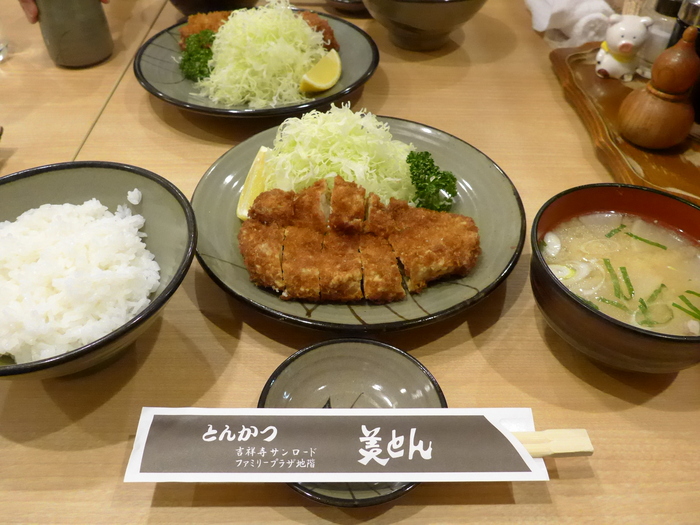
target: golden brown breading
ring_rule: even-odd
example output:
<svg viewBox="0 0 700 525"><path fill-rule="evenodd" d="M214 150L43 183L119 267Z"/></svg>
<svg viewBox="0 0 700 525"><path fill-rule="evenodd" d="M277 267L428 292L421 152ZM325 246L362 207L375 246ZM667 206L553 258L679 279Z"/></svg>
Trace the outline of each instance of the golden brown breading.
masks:
<svg viewBox="0 0 700 525"><path fill-rule="evenodd" d="M393 221L392 223L393 229L389 234L427 224L436 219L442 213L422 208L417 208L409 205L407 201L391 198L388 209Z"/></svg>
<svg viewBox="0 0 700 525"><path fill-rule="evenodd" d="M209 29L216 33L219 29L228 19L233 11L216 11L205 13L199 13L188 16L187 24L180 28L180 39L179 44L181 49L185 49L185 42L187 38L193 34ZM324 41L324 48L339 50L339 45L335 37L333 29L327 21L315 13L306 11L301 13L302 17L313 30L322 33Z"/></svg>
<svg viewBox="0 0 700 525"><path fill-rule="evenodd" d="M401 263L409 292L421 292L428 282L445 277L466 275L474 266L480 253L480 247L478 230L471 218L455 214L402 206L396 211L395 218L397 223L401 223L404 228L400 231L390 235L389 240Z"/></svg>
<svg viewBox="0 0 700 525"><path fill-rule="evenodd" d="M335 38L333 29L328 22L317 14L309 11L300 12L302 17L308 25L316 31L323 33L324 47L329 50L332 49L339 50L339 44Z"/></svg>
<svg viewBox="0 0 700 525"><path fill-rule="evenodd" d="M285 235L282 259L282 265L285 288L281 296L283 300L297 299L317 302L320 298L319 267L323 242L323 234L309 228L290 226L285 229Z"/></svg>
<svg viewBox="0 0 700 525"><path fill-rule="evenodd" d="M362 286L362 267L359 249L360 235L339 233L331 230L324 235L323 242L323 250L320 263L320 295L322 301L352 302L363 299Z"/></svg>
<svg viewBox="0 0 700 525"><path fill-rule="evenodd" d="M286 226L292 224L294 216L294 203L296 196L295 192L277 189L273 189L262 193L256 198L248 212L249 218L255 220L268 224L275 223L281 226Z"/></svg>
<svg viewBox="0 0 700 525"><path fill-rule="evenodd" d="M395 222L389 207L384 205L376 194L370 193L367 203L366 219L364 226L364 231L381 237L386 238L396 230Z"/></svg>
<svg viewBox="0 0 700 525"><path fill-rule="evenodd" d="M328 225L327 219L329 207L327 193L327 184L325 178L316 182L309 187L297 193L294 203L294 218L292 224L296 226L309 228L319 232L326 232Z"/></svg>
<svg viewBox="0 0 700 525"><path fill-rule="evenodd" d="M336 195L336 217L331 221L334 227L329 229L326 214L327 185L323 180L298 193L273 190L259 195L249 213L251 218L245 222L239 235L239 244L253 281L257 284L282 290L282 299L351 302L363 298L376 303L385 303L403 299L406 294L403 282L410 293L419 293L432 281L446 277L466 275L475 265L481 252L478 229L470 217L412 207L405 201L391 199L388 206L383 205L375 194L370 194L367 218L360 233L339 232L334 226L354 223L347 217L360 212L344 213L347 201L362 194L352 184L336 181L339 190ZM281 280L273 255L282 249ZM280 228L283 232L283 242L279 237Z"/></svg>
<svg viewBox="0 0 700 525"><path fill-rule="evenodd" d="M216 33L219 29L228 19L233 11L217 11L206 13L199 13L188 16L187 24L180 28L180 40L179 42L181 49L185 49L185 42L187 37L200 32L206 29L210 29Z"/></svg>
<svg viewBox="0 0 700 525"><path fill-rule="evenodd" d="M239 247L252 282L259 286L271 288L280 293L284 288L284 283L281 260L284 236L284 229L274 224L267 225L257 221L249 220L242 223L238 236Z"/></svg>
<svg viewBox="0 0 700 525"><path fill-rule="evenodd" d="M386 239L370 234L363 234L360 241L360 249L363 273L363 283L364 297L370 301L383 304L400 300L405 298L405 291L402 285L402 278L395 255L390 244Z"/></svg>
<svg viewBox="0 0 700 525"><path fill-rule="evenodd" d="M359 233L362 231L365 217L365 198L366 190L353 182L347 182L341 176L336 176L334 180L334 185L331 194L331 209L329 219L330 228L347 233Z"/></svg>

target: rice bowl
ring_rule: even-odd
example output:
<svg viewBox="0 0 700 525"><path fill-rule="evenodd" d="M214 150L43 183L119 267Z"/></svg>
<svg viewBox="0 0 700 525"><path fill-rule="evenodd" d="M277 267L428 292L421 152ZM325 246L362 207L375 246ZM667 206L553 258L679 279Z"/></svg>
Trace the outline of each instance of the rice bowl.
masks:
<svg viewBox="0 0 700 525"><path fill-rule="evenodd" d="M0 365L0 377L24 377L41 378L70 374L97 365L120 353L151 325L184 278L193 258L196 239L196 226L189 202L177 188L159 175L137 167L108 162L70 162L34 168L3 177L0 181L0 222L14 220L28 210L48 204L60 205L69 204L78 206L93 198L112 211L123 205L122 214L140 222L137 216L143 216L142 240L148 252L152 253L152 263L157 264L160 272L160 280L154 283L154 266L150 264L150 276L134 287L145 288L148 304L139 299L133 305L133 316L127 320L122 319L115 327L110 327L106 334L88 342L81 341L79 347L57 355L41 355L40 359L22 363ZM109 249L114 251L116 242L109 240ZM126 196L137 188L139 193Z"/></svg>
<svg viewBox="0 0 700 525"><path fill-rule="evenodd" d="M147 306L159 283L159 266L139 235L145 219L121 204L113 214L95 198L80 205L64 204L47 204L25 211L16 221L0 223L0 296L4 297L0 313L0 354L14 357L15 363L24 363L61 354L103 337L132 318Z"/></svg>

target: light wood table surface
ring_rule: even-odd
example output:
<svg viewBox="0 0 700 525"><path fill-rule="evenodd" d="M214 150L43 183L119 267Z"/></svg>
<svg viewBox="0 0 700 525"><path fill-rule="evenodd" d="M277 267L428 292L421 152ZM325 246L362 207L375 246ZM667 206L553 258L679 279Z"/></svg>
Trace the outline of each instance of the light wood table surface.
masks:
<svg viewBox="0 0 700 525"><path fill-rule="evenodd" d="M184 282L166 308L163 318L110 367L84 376L40 381L0 381L0 523L116 524L121 523L267 523L412 524L499 523L700 524L700 366L673 375L643 376L602 369L573 351L548 328L534 302L528 278L530 251L528 245L508 281L476 307L430 327L375 336L416 356L437 378L451 407L532 407L537 428L587 428L596 450L592 457L547 460L551 481L523 483L425 483L391 504L349 511L312 503L282 484L126 484L122 481L142 406L254 407L265 381L282 360L302 347L340 335L278 324L228 296L194 263ZM489 0L483 10L453 35L453 43L443 50L424 54L394 48L380 24L367 17L345 16L370 34L381 51L380 65L355 105L376 114L409 119L444 130L472 144L500 165L516 186L525 205L529 225L539 207L553 194L575 185L613 180L598 160L584 126L565 98L548 59L550 48L532 29L530 14L522 0ZM38 29L25 22L15 0L0 0L0 18L17 49L9 61L0 64L0 124L6 128L0 147L0 175L51 162L75 160L111 160L141 166L170 179L189 197L206 169L232 146L277 122L238 121L204 116L177 109L147 94L134 77L130 60L145 38L175 23L181 15L165 0L112 0L107 12L118 44L115 54L107 63L86 70L58 70L46 56ZM325 3L296 4L325 11Z"/></svg>
<svg viewBox="0 0 700 525"><path fill-rule="evenodd" d="M58 68L52 62L45 47L38 24L29 25L17 0L0 0L0 23L9 41L9 57L0 64L0 124L4 129L0 150L0 174L4 175L36 166L75 159L110 97L126 72L130 72L132 59L167 0L120 0L105 7L115 47L113 55L106 61L92 68L80 69Z"/></svg>

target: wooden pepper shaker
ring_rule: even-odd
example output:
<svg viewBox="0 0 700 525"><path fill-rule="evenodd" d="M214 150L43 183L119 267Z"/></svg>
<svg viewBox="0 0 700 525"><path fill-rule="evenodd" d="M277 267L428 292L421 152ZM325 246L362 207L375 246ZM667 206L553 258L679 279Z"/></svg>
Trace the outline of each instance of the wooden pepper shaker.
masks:
<svg viewBox="0 0 700 525"><path fill-rule="evenodd" d="M662 149L674 146L682 142L689 135L694 119L694 111L690 99L690 93L700 73L700 59L694 47L698 31L696 27L688 27L684 32L681 40L660 54L652 66L651 79L645 86L632 92L624 99L619 111L619 130L621 135L633 144L650 149Z"/></svg>

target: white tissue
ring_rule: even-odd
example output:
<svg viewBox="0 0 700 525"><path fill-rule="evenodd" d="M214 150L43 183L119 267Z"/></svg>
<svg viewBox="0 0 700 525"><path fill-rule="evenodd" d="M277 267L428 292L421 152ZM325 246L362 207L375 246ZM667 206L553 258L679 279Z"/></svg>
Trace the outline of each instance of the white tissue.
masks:
<svg viewBox="0 0 700 525"><path fill-rule="evenodd" d="M604 0L524 0L532 15L533 30L544 33L545 39L554 47L577 47L588 42L604 40L606 30L608 26L607 19L615 10Z"/></svg>

